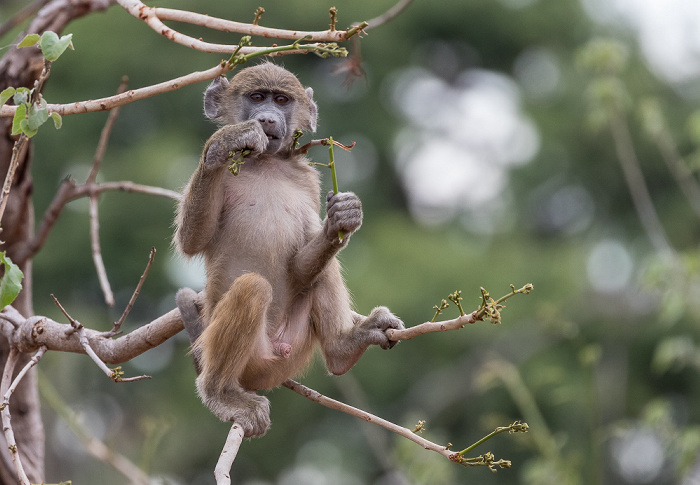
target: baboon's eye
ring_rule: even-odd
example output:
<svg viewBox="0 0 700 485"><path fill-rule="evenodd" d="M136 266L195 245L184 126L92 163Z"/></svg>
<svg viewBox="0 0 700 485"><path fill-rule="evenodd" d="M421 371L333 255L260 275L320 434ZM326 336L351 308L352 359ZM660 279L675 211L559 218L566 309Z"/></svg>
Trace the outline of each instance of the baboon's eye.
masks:
<svg viewBox="0 0 700 485"><path fill-rule="evenodd" d="M277 94L276 96L275 94L274 101L278 104L286 104L289 100L289 98L285 95L281 94Z"/></svg>
<svg viewBox="0 0 700 485"><path fill-rule="evenodd" d="M258 92L255 92L249 95L250 99L255 102L260 102L264 100L266 98L265 97L262 93Z"/></svg>

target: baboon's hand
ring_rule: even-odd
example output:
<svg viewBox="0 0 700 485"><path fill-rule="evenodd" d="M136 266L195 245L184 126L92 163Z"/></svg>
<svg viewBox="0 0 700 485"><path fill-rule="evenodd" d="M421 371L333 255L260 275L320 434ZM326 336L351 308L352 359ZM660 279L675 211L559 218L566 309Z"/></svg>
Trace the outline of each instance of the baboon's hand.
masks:
<svg viewBox="0 0 700 485"><path fill-rule="evenodd" d="M324 231L328 239L336 242L339 238L339 230L343 233L344 238L349 236L361 226L363 217L361 200L354 193L350 192L342 192L335 195L332 191L327 194L327 216L324 227Z"/></svg>
<svg viewBox="0 0 700 485"><path fill-rule="evenodd" d="M236 153L246 149L252 152L244 158L254 158L266 150L269 141L268 138L259 122L255 120L249 120L244 122L232 125L226 125L214 133L207 144L208 146L205 157L205 166L208 168L218 168L232 163L231 154L236 158Z"/></svg>
<svg viewBox="0 0 700 485"><path fill-rule="evenodd" d="M366 337L370 343L378 345L384 349L390 349L398 342L389 340L385 333L389 329L404 329L404 323L397 317L386 307L381 306L373 309L366 319L361 325L362 330L366 332Z"/></svg>

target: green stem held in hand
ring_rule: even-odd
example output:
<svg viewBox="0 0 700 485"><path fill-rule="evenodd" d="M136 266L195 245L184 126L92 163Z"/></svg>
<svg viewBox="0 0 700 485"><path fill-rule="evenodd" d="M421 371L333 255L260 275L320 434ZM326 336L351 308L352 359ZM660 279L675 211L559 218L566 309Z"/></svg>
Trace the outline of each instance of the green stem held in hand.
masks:
<svg viewBox="0 0 700 485"><path fill-rule="evenodd" d="M329 136L328 140L329 150L329 162L328 166L331 172L332 183L334 195L338 193L338 186L335 165L333 147L333 138ZM343 241L344 235L342 231L338 231L338 237L341 242Z"/></svg>

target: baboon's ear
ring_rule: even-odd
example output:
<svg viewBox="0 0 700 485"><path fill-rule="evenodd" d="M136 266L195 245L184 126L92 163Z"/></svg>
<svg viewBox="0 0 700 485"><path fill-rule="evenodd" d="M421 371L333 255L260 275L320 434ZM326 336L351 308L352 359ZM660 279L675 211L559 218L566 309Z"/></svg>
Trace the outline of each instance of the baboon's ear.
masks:
<svg viewBox="0 0 700 485"><path fill-rule="evenodd" d="M220 101L222 96L230 84L225 76L220 76L215 78L206 90L204 97L204 114L210 119L216 119L222 115L222 107Z"/></svg>
<svg viewBox="0 0 700 485"><path fill-rule="evenodd" d="M318 109L316 104L313 99L313 88L309 87L304 90L309 99L309 123L308 127L312 132L316 131L317 127Z"/></svg>

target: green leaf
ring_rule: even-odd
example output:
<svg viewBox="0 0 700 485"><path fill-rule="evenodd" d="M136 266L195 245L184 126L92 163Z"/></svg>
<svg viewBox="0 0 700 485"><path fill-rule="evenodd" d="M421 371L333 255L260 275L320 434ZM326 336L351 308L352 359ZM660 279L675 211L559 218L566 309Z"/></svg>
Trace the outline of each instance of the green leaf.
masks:
<svg viewBox="0 0 700 485"><path fill-rule="evenodd" d="M16 105L19 105L24 103L28 103L31 93L30 89L24 87L16 88L13 96L13 100Z"/></svg>
<svg viewBox="0 0 700 485"><path fill-rule="evenodd" d="M6 252L0 252L0 261L4 266L4 274L0 281L0 310L13 302L21 291L22 287L21 283L24 276L19 267L12 262L10 258L6 256Z"/></svg>
<svg viewBox="0 0 700 485"><path fill-rule="evenodd" d="M54 123L56 129L60 129L62 126L62 118L57 112L53 112L49 114L52 119L53 119Z"/></svg>
<svg viewBox="0 0 700 485"><path fill-rule="evenodd" d="M32 105L29 110L27 119L29 130L35 131L43 124L48 120L49 115L47 109L36 105Z"/></svg>
<svg viewBox="0 0 700 485"><path fill-rule="evenodd" d="M26 36L25 37L17 46L17 48L27 47L32 46L39 42L40 38L39 34L33 33L35 34L30 34Z"/></svg>
<svg viewBox="0 0 700 485"><path fill-rule="evenodd" d="M38 129L31 125L28 119L25 119L20 122L20 126L21 132L23 132L26 136L30 138L34 136L38 131Z"/></svg>
<svg viewBox="0 0 700 485"><path fill-rule="evenodd" d="M10 98L14 96L16 90L12 87L8 87L0 93L0 106L4 105Z"/></svg>
<svg viewBox="0 0 700 485"><path fill-rule="evenodd" d="M71 40L72 38L72 34L68 34L59 38L57 34L51 31L47 31L42 34L41 38L40 45L44 58L49 61L54 61L60 57L67 48L73 49Z"/></svg>
<svg viewBox="0 0 700 485"><path fill-rule="evenodd" d="M21 122L25 120L26 114L26 106L27 105L23 104L18 105L13 119L12 128L12 135L19 135L22 131Z"/></svg>

